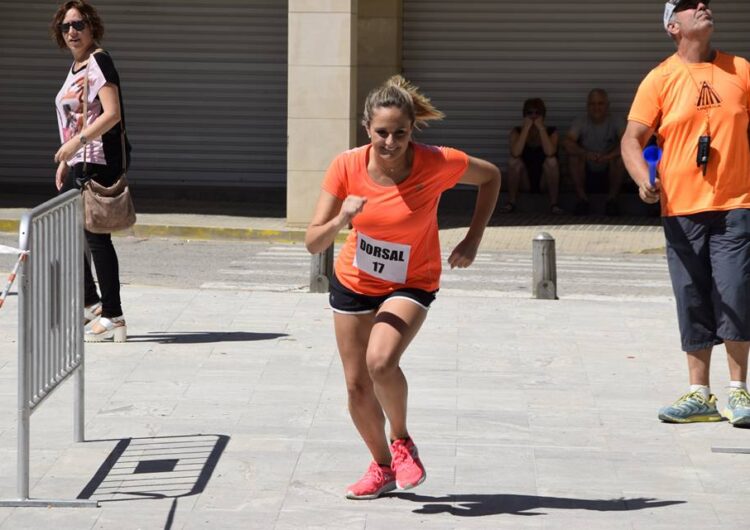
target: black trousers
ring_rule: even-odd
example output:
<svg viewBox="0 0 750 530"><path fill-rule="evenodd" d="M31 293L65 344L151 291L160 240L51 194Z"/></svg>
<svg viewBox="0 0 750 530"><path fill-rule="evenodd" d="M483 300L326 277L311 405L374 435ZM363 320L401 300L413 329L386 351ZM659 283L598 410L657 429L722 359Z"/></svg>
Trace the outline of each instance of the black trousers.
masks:
<svg viewBox="0 0 750 530"><path fill-rule="evenodd" d="M98 234L85 231L85 239L95 267L101 295L97 292L97 288L92 275L91 265L88 258L84 257L84 302L87 307L100 301L102 305L102 316L108 318L114 318L122 315L120 292L119 265L117 254L112 243L111 234ZM91 178L105 186L110 186L120 177L121 169L113 171L106 166L91 164L87 165L86 177L83 173L83 164L76 164L69 171L60 193L76 188L80 189L83 179Z"/></svg>

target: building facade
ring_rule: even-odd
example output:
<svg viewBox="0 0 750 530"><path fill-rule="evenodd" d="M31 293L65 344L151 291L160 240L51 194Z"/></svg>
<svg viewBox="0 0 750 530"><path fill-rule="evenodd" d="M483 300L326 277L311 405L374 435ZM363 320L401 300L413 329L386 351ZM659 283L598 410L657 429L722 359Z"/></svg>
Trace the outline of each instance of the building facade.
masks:
<svg viewBox="0 0 750 530"><path fill-rule="evenodd" d="M122 77L128 129L134 149L130 178L142 188L154 185L205 187L208 198L212 189L280 187L287 189L287 214L290 224L303 225L309 220L327 164L337 153L366 141L360 122L362 104L368 90L399 71L422 88L448 117L417 134L420 141L453 146L506 167L509 130L521 121L521 106L526 97L543 97L548 108L547 123L564 132L576 116L584 112L586 93L595 86L609 91L613 113L625 115L641 77L674 49L661 24L662 1L646 0L626 2L527 0L264 0L160 0L132 3L116 0L98 0L94 3L105 21L104 47L111 52ZM69 53L57 49L46 33L54 6L28 2L6 10L6 23L0 38L4 76L0 77L0 182L40 184L54 177L52 157L58 145L53 99L70 63ZM750 1L726 0L714 6L717 29L715 46L728 52L750 57L746 28L750 27Z"/></svg>

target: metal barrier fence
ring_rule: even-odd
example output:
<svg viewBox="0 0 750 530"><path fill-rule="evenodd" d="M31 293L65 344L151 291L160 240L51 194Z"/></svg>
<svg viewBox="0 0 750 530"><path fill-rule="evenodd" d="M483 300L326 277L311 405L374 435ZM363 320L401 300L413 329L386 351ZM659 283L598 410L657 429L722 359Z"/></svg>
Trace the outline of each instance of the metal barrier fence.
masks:
<svg viewBox="0 0 750 530"><path fill-rule="evenodd" d="M329 292L330 282L333 275L334 253L334 244L331 244L326 250L321 253L312 255L311 259L310 278L310 293L325 293Z"/></svg>
<svg viewBox="0 0 750 530"><path fill-rule="evenodd" d="M84 248L82 203L80 191L72 190L36 207L22 217L19 230L19 248L29 252L20 269L18 291L18 414L17 499L0 501L0 506L98 506L97 502L85 500L46 500L29 498L30 429L30 416L57 387L71 375L75 375L74 408L74 437L76 442L84 442L84 357L83 334L83 268Z"/></svg>

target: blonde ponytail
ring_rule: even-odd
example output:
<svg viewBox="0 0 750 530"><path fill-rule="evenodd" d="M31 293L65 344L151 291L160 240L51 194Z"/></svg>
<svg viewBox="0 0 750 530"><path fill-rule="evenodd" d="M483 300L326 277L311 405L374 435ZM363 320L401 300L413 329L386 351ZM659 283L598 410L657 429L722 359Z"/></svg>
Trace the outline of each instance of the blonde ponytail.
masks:
<svg viewBox="0 0 750 530"><path fill-rule="evenodd" d="M431 120L439 120L445 117L443 113L434 107L429 98L422 94L417 87L400 75L394 75L379 87L372 90L366 98L362 123L365 127L369 127L375 109L383 107L396 107L407 113L415 127L419 129L424 126Z"/></svg>

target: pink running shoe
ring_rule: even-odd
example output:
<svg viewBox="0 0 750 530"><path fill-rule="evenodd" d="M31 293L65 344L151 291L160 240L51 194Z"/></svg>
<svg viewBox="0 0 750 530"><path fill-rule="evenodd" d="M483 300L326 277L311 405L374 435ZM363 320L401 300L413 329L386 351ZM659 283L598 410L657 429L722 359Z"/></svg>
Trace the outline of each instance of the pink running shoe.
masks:
<svg viewBox="0 0 750 530"><path fill-rule="evenodd" d="M381 494L396 489L396 480L395 475L390 467L383 467L373 461L361 479L348 487L346 497L350 499L356 499L361 500L378 498Z"/></svg>
<svg viewBox="0 0 750 530"><path fill-rule="evenodd" d="M395 474L397 487L403 490L410 489L419 485L426 479L426 472L422 463L419 458L417 448L410 437L406 439L397 439L391 444L390 448L392 456L391 468Z"/></svg>

